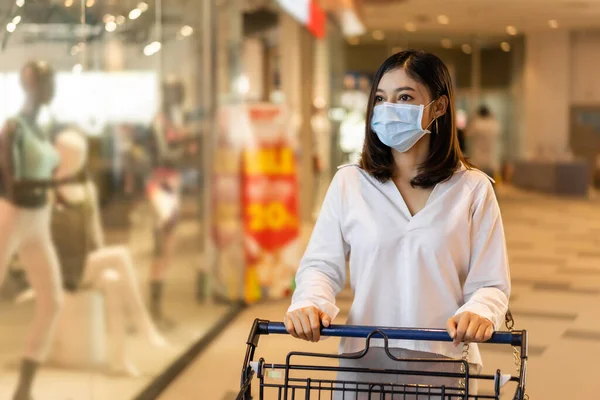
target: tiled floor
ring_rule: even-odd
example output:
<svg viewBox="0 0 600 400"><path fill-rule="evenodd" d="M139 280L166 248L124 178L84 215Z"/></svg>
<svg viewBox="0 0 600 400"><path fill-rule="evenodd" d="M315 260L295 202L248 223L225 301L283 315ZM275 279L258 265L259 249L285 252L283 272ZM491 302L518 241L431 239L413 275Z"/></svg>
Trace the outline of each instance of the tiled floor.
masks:
<svg viewBox="0 0 600 400"><path fill-rule="evenodd" d="M198 267L202 261L198 251L198 243L201 237L198 231L200 225L193 218L186 218L178 228L179 243L177 256L169 273L166 288L164 308L177 324L177 328L165 335L170 344L169 348L157 349L149 347L145 341L132 336L129 343L133 361L142 374L139 378L120 377L108 375L105 370L87 371L68 370L44 366L38 375L34 391L35 399L48 400L129 400L141 391L147 384L216 323L227 311L228 307L211 304L200 304L195 301L195 278ZM23 338L29 324L33 310L33 303L16 306L12 301L4 300L0 302L0 399L10 399L17 377L17 367L24 342ZM114 227L118 224L108 224L107 239L110 243L122 243L128 239L145 299L152 244L151 221L142 212L132 225L131 235Z"/></svg>
<svg viewBox="0 0 600 400"><path fill-rule="evenodd" d="M510 256L513 281L513 293L511 304L518 328L527 328L530 334L530 356L528 390L532 400L586 399L593 400L600 398L596 384L600 376L598 365L600 358L600 202L596 196L589 200L561 199L521 192L508 188L500 188L499 192ZM255 306L245 311L206 352L181 375L162 396L161 400L190 399L216 400L233 399L238 385L248 331L255 317L280 321L287 306L286 301ZM269 362L282 362L290 349L336 352L338 342L332 339L316 344L297 342L285 337L266 337L261 340L257 356L263 356ZM500 368L508 374L514 371L510 350L484 345L483 352L487 373ZM347 310L351 301L351 293L344 292L340 302L342 310Z"/></svg>

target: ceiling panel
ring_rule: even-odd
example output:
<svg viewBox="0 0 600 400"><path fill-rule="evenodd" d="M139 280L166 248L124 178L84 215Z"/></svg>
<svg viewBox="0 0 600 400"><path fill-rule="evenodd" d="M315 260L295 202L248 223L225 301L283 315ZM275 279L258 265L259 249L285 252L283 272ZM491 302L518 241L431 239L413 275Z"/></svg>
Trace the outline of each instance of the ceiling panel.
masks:
<svg viewBox="0 0 600 400"><path fill-rule="evenodd" d="M548 20L557 20L559 29L600 29L600 0L361 0L361 9L365 24L371 30L379 29L390 32L406 32L406 23L414 24L417 33L448 35L506 35L506 26L513 25L521 32L527 32L551 29ZM437 21L439 15L447 16L450 22L444 26Z"/></svg>

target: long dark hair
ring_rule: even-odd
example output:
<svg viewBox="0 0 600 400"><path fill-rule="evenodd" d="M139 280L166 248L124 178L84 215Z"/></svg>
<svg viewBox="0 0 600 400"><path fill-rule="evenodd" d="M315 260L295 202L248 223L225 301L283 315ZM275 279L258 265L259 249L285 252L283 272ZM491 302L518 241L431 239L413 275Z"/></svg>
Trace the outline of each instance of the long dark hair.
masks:
<svg viewBox="0 0 600 400"><path fill-rule="evenodd" d="M408 50L396 54L386 59L375 75L369 98L366 122L366 135L360 162L360 166L371 175L381 182L385 182L393 177L394 165L394 160L391 148L382 143L371 127L377 89L380 81L384 74L390 71L403 68L409 77L424 85L434 100L444 96L448 97L449 103L445 114L439 118L430 129L432 131L428 158L419 168L419 174L411 181L412 187L430 188L441 182L450 179L461 162L468 168L472 168L463 155L460 148L456 129L454 96L451 78L448 70L444 63L436 55L418 50Z"/></svg>

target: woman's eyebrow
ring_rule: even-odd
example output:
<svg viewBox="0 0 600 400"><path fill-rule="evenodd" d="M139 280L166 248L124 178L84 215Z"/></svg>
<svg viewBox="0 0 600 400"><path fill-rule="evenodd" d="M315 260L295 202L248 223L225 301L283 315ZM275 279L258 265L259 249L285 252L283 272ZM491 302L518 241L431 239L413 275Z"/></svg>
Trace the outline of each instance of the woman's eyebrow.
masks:
<svg viewBox="0 0 600 400"><path fill-rule="evenodd" d="M393 92L410 91L416 92L416 90L414 88L406 86L402 87L399 87L393 90L395 91ZM377 92L380 92L385 93L385 91L379 88L378 87Z"/></svg>

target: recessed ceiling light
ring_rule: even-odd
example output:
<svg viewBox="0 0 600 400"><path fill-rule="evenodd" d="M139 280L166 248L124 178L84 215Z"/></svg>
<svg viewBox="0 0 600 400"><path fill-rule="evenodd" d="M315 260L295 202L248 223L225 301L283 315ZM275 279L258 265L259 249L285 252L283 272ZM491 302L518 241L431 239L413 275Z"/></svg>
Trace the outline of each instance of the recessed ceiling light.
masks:
<svg viewBox="0 0 600 400"><path fill-rule="evenodd" d="M550 28L555 29L559 28L558 27L558 21L556 20L549 20L548 23L550 27Z"/></svg>
<svg viewBox="0 0 600 400"><path fill-rule="evenodd" d="M134 9L130 11L129 15L129 19L134 20L140 17L142 13L142 11L138 8L134 8Z"/></svg>
<svg viewBox="0 0 600 400"><path fill-rule="evenodd" d="M372 32L372 35L373 39L380 41L385 39L385 33L381 30L376 30Z"/></svg>
<svg viewBox="0 0 600 400"><path fill-rule="evenodd" d="M450 20L448 16L444 15L439 15L437 18L438 23L442 25L448 25L450 22Z"/></svg>
<svg viewBox="0 0 600 400"><path fill-rule="evenodd" d="M441 46L446 49L448 49L452 48L452 41L450 39L446 38L441 40Z"/></svg>
<svg viewBox="0 0 600 400"><path fill-rule="evenodd" d="M348 42L349 44L354 46L359 44L360 42L360 38L356 36L348 38Z"/></svg>
<svg viewBox="0 0 600 400"><path fill-rule="evenodd" d="M147 3L143 2L140 2L137 6L137 7L140 11L145 12L147 11L149 7Z"/></svg>
<svg viewBox="0 0 600 400"><path fill-rule="evenodd" d="M506 42L502 42L500 45L501 49L505 52L509 52L511 51L511 47L510 43Z"/></svg>
<svg viewBox="0 0 600 400"><path fill-rule="evenodd" d="M192 27L188 25L184 25L180 30L181 35L184 37L188 37L192 35L194 31Z"/></svg>
<svg viewBox="0 0 600 400"><path fill-rule="evenodd" d="M18 8L19 7L20 8L24 6L25 2L25 0L16 0L16 4Z"/></svg>
<svg viewBox="0 0 600 400"><path fill-rule="evenodd" d="M516 27L514 26L507 26L506 29L506 31L509 35L514 36L518 34L518 31Z"/></svg>
<svg viewBox="0 0 600 400"><path fill-rule="evenodd" d="M120 15L116 17L116 23L119 25L123 25L126 21L126 17L122 15Z"/></svg>
<svg viewBox="0 0 600 400"><path fill-rule="evenodd" d="M463 44L461 47L462 51L467 54L471 54L472 53L472 49L471 45L467 44Z"/></svg>
<svg viewBox="0 0 600 400"><path fill-rule="evenodd" d="M74 1L72 0L65 0L64 4L66 8L67 7L71 7L73 5Z"/></svg>
<svg viewBox="0 0 600 400"><path fill-rule="evenodd" d="M113 32L117 29L117 25L116 22L112 21L107 23L106 22L105 28L107 32Z"/></svg>
<svg viewBox="0 0 600 400"><path fill-rule="evenodd" d="M95 0L87 0L86 5L88 7L93 7L95 4Z"/></svg>
<svg viewBox="0 0 600 400"><path fill-rule="evenodd" d="M115 22L115 16L110 14L106 14L105 16L104 14L103 20L105 24L111 22Z"/></svg>
<svg viewBox="0 0 600 400"><path fill-rule="evenodd" d="M407 22L405 25L405 27L406 31L411 32L415 32L417 29L416 25L412 22Z"/></svg>

